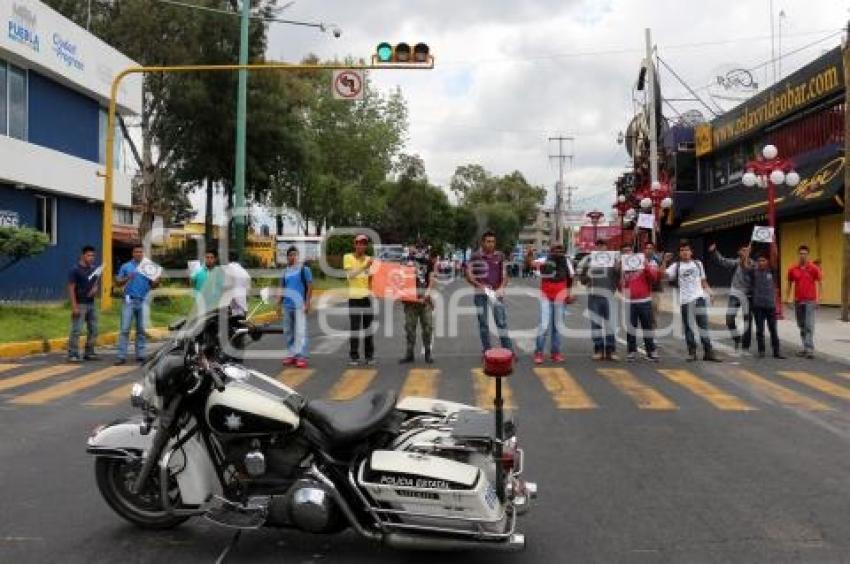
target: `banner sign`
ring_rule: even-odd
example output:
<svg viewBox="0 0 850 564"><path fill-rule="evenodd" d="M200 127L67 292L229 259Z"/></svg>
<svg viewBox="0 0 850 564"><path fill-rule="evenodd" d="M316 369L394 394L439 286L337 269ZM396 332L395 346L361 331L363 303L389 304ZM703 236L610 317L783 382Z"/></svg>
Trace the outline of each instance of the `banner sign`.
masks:
<svg viewBox="0 0 850 564"><path fill-rule="evenodd" d="M619 256L619 252L615 251L595 251L591 253L590 266L593 268L610 268L615 266Z"/></svg>
<svg viewBox="0 0 850 564"><path fill-rule="evenodd" d="M19 226L19 216L18 212L5 210L0 210L0 227L5 227L14 228Z"/></svg>
<svg viewBox="0 0 850 564"><path fill-rule="evenodd" d="M844 89L844 75L841 48L837 47L780 81L775 85L712 121L710 128L711 140L710 144L697 138L699 148L698 155L705 154L706 149L715 151L732 144L742 138L830 96L837 94Z"/></svg>
<svg viewBox="0 0 850 564"><path fill-rule="evenodd" d="M645 266L645 255L642 253L634 253L622 256L622 266L624 271L628 272L644 270Z"/></svg>
<svg viewBox="0 0 850 564"><path fill-rule="evenodd" d="M753 230L752 241L758 243L770 243L774 242L775 235L775 231L773 227L759 226L755 226Z"/></svg>
<svg viewBox="0 0 850 564"><path fill-rule="evenodd" d="M413 301L417 300L416 279L416 267L402 265L397 263L374 260L372 268L372 292L376 297L393 300Z"/></svg>

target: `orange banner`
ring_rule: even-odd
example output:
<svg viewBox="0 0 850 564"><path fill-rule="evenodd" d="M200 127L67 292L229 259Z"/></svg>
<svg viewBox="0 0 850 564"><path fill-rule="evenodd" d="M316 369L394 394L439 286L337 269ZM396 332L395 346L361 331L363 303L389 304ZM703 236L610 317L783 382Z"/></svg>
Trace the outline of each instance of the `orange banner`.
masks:
<svg viewBox="0 0 850 564"><path fill-rule="evenodd" d="M407 301L413 301L417 300L416 281L416 269L412 266L404 266L396 263L374 260L372 268L372 291L373 295L380 298Z"/></svg>

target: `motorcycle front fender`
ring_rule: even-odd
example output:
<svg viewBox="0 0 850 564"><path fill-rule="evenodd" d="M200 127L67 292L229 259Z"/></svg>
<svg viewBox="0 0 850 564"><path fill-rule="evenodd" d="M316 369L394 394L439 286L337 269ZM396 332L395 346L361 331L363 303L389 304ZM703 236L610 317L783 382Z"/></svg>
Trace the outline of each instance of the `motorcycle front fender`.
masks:
<svg viewBox="0 0 850 564"><path fill-rule="evenodd" d="M141 456L149 450L152 444L153 432L142 433L146 428L140 419L126 419L116 421L106 425L98 426L89 437L87 443L87 452L96 456L124 457L131 456Z"/></svg>

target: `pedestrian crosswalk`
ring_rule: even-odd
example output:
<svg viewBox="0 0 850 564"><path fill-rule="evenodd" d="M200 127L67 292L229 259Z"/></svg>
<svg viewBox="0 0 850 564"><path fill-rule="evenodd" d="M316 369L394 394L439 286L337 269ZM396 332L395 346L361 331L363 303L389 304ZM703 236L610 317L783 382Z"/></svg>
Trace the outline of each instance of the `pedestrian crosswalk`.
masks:
<svg viewBox="0 0 850 564"><path fill-rule="evenodd" d="M850 372L818 374L802 370L753 370L734 365L706 374L688 368L622 367L586 364L574 366L549 366L521 367L512 377L501 380L505 408L524 410L552 409L565 412L603 412L627 407L638 412L670 412L701 407L719 412L753 412L778 407L810 412L850 412ZM352 399L370 389L396 387L401 397L414 396L438 397L472 404L484 409L493 409L497 382L478 368L459 370L467 376L459 378L458 371L434 367L401 369L377 368L351 368L335 372L316 368L303 369L286 368L271 376L290 387L304 391L305 395L336 400ZM132 366L99 367L93 370L87 365L70 364L36 365L0 363L0 403L7 409L74 404L90 408L126 405L132 384L140 375Z"/></svg>

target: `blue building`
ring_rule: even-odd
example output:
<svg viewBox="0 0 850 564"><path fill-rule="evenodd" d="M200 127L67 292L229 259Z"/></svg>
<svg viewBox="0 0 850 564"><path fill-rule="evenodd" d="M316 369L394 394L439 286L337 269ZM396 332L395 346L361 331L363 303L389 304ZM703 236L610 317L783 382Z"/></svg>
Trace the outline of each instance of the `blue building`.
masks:
<svg viewBox="0 0 850 564"><path fill-rule="evenodd" d="M5 268L0 258L0 300L51 300L64 298L67 272L73 264L82 246L88 244L100 249L104 186L101 176L105 160L106 112L112 78L123 69L137 64L37 0L2 0L0 4L0 226L30 226L47 234L51 243L44 252ZM137 74L124 79L118 99L120 113L130 116L141 113L141 79ZM131 206L130 178L119 170L115 177L114 214Z"/></svg>

